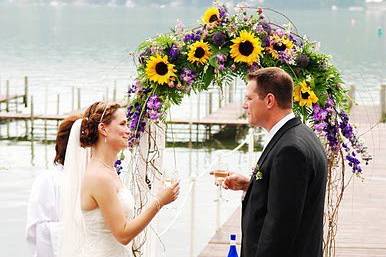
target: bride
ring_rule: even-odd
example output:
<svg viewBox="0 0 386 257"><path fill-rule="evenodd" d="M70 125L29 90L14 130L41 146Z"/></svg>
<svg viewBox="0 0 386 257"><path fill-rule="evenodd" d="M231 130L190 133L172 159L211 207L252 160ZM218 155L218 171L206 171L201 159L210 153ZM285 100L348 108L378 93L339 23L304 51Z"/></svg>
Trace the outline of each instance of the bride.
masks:
<svg viewBox="0 0 386 257"><path fill-rule="evenodd" d="M171 203L176 199L179 193L179 186L178 182L159 192L152 203L141 214L134 218L133 212L134 200L128 190L124 187L115 170L114 165L118 152L128 146L129 129L128 128L125 110L118 104L107 104L103 102L96 102L86 109L82 118L75 122L70 132L64 166L65 179L63 187L63 215L62 219L63 229L62 242L59 257L124 257L131 256L130 249L130 243L151 221L164 205Z"/></svg>

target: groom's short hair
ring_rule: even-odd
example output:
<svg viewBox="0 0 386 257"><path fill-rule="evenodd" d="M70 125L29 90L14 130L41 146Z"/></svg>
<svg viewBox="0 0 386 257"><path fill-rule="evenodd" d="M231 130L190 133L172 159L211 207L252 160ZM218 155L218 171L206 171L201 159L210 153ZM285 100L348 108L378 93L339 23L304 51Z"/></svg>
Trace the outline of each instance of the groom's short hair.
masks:
<svg viewBox="0 0 386 257"><path fill-rule="evenodd" d="M248 74L248 81L256 81L256 91L261 99L262 99L269 93L273 94L275 97L279 107L283 109L288 109L292 108L293 91L294 85L293 81L291 77L287 72L282 69L275 67L271 67L267 68L262 68L256 71L252 72Z"/></svg>

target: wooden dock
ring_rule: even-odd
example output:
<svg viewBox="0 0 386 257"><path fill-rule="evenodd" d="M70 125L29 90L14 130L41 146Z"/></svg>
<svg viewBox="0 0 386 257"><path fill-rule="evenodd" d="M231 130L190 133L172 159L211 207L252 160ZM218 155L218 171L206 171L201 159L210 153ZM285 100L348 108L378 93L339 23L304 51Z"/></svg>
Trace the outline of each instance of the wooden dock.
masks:
<svg viewBox="0 0 386 257"><path fill-rule="evenodd" d="M203 126L209 130L210 135L212 126L217 126L221 127L230 126L247 126L248 124L246 119L241 118L243 111L240 103L229 103L216 111L201 119L177 119L167 120L167 124L185 125L187 131L189 126L197 131L190 133L193 134L198 133L198 127L199 126ZM26 124L29 123L29 128L36 126L36 121L44 122L44 126L49 126L48 122L57 122L52 126L50 128L51 134L57 131L52 128L58 126L59 122L69 115L60 114L62 115L53 114L51 115L41 114L33 114L32 108L30 113L5 112L5 111L0 112L0 122L13 122L22 121ZM30 133L37 132L37 130L34 130L21 138L27 138L31 137ZM45 134L44 140L47 140L47 128L42 128L46 131ZM49 138L54 138L54 135L49 135Z"/></svg>
<svg viewBox="0 0 386 257"><path fill-rule="evenodd" d="M380 117L380 107L368 106L353 106L351 117L355 124L357 124L357 129L362 139L369 148L369 153L373 155L373 159L368 166L364 166L363 176L365 181L354 179L346 190L339 212L338 230L336 240L336 257L386 257L386 123L379 123ZM241 212L239 207L234 213L215 234L200 254L199 257L224 257L227 253L230 233L237 233L239 243L241 236L240 226Z"/></svg>
<svg viewBox="0 0 386 257"><path fill-rule="evenodd" d="M181 124L204 125L225 125L229 126L248 125L248 121L244 118L242 116L244 112L242 108L242 103L229 103L216 111L206 116L201 119L176 119L168 120L167 123L172 124Z"/></svg>

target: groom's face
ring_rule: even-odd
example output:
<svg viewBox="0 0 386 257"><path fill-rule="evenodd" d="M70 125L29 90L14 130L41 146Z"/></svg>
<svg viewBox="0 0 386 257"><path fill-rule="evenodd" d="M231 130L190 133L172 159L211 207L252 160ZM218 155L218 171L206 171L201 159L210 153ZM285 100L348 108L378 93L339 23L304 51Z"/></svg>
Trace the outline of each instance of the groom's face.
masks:
<svg viewBox="0 0 386 257"><path fill-rule="evenodd" d="M243 106L246 112L249 124L252 126L256 127L263 126L264 119L267 110L264 99L260 99L260 98L257 92L257 85L256 81L252 80L251 79L248 83L245 96L245 100Z"/></svg>

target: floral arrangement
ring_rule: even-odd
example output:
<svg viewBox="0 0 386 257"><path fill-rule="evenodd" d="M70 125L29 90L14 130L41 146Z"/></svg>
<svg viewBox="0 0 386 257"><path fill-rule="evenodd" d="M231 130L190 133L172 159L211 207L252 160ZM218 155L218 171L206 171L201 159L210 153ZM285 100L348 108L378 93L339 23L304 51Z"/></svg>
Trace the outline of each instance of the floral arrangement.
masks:
<svg viewBox="0 0 386 257"><path fill-rule="evenodd" d="M285 70L292 76L295 83L294 94L294 112L313 128L328 146L328 150L335 153L344 148L347 161L355 174L362 173L361 160L367 163L370 159L365 148L359 141L345 111L348 107L348 98L346 90L341 86L342 80L339 71L331 64L329 56L319 52L317 44L291 31L291 26L282 26L271 23L265 16L262 8L239 7L232 16L225 6L218 2L212 7L208 8L202 16L200 25L193 29L185 29L181 22L171 32L143 42L138 49L137 78L129 89L128 119L133 135L130 141L131 145L135 145L148 122L164 121L168 110L172 104L180 104L183 97L192 91L199 92L207 89L212 84L219 87L228 86L236 76L245 79L247 73L263 67L279 67Z"/></svg>
<svg viewBox="0 0 386 257"><path fill-rule="evenodd" d="M180 21L171 32L157 36L142 43L138 49L137 77L129 89L128 119L132 135L129 142L132 146L136 145L147 124L165 121L167 111L171 106L180 104L185 95L206 90L211 85L222 88L230 85L236 77L245 79L247 74L262 67L280 67L291 75L295 84L293 95L294 102L293 111L308 125L314 130L325 146L329 162L325 222L328 227L327 235L324 239L324 256L333 256L335 244L333 243L336 232L337 211L345 188L345 164L349 165L353 174L361 176L363 170L362 163L367 164L372 157L367 153L367 149L360 141L354 127L350 122L347 114L350 100L338 70L331 62L331 57L318 51L318 44L297 33L292 22L283 26L272 23L265 15L265 11L275 11L270 9L238 6L232 15L222 3L215 2L213 6L207 9L201 18L201 22L197 28L186 29Z"/></svg>

